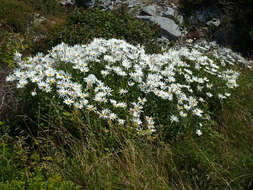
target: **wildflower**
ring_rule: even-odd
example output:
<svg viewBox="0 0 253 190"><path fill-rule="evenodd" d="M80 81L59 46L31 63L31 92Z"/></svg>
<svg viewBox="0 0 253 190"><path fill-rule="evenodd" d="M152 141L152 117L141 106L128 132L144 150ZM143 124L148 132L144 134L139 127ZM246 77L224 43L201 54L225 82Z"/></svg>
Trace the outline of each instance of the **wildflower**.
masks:
<svg viewBox="0 0 253 190"><path fill-rule="evenodd" d="M130 86L132 86L136 83L132 82L128 82L129 87Z"/></svg>
<svg viewBox="0 0 253 190"><path fill-rule="evenodd" d="M11 74L7 76L6 79L7 82L11 82L15 80L15 79L14 75Z"/></svg>
<svg viewBox="0 0 253 190"><path fill-rule="evenodd" d="M124 89L120 89L119 94L120 92L120 95L126 94L128 91Z"/></svg>
<svg viewBox="0 0 253 190"><path fill-rule="evenodd" d="M185 113L182 111L180 111L179 114L181 117L187 117L187 113Z"/></svg>
<svg viewBox="0 0 253 190"><path fill-rule="evenodd" d="M90 111L95 111L97 109L92 105L87 105L87 109Z"/></svg>
<svg viewBox="0 0 253 190"><path fill-rule="evenodd" d="M16 61L20 61L22 56L22 54L16 51L14 54L14 58Z"/></svg>
<svg viewBox="0 0 253 190"><path fill-rule="evenodd" d="M210 97L214 96L209 92L208 92L205 94L209 97Z"/></svg>
<svg viewBox="0 0 253 190"><path fill-rule="evenodd" d="M139 126L140 124L141 126L142 122L139 118L133 118L133 120L132 120L134 124L135 125Z"/></svg>
<svg viewBox="0 0 253 190"><path fill-rule="evenodd" d="M171 115L170 120L172 123L174 122L178 123L176 122L179 122L178 116L177 118L175 115Z"/></svg>
<svg viewBox="0 0 253 190"><path fill-rule="evenodd" d="M198 91L202 91L203 87L203 86L198 85L197 88Z"/></svg>
<svg viewBox="0 0 253 190"><path fill-rule="evenodd" d="M123 102L119 102L121 103L117 103L116 106L117 107L122 108L126 108L127 106L127 104Z"/></svg>
<svg viewBox="0 0 253 190"><path fill-rule="evenodd" d="M79 97L84 98L88 97L88 94L86 93L81 93L80 92Z"/></svg>
<svg viewBox="0 0 253 190"><path fill-rule="evenodd" d="M197 128L196 133L199 137L200 136L202 135L202 131L198 129Z"/></svg>
<svg viewBox="0 0 253 190"><path fill-rule="evenodd" d="M69 105L73 104L74 101L72 99L68 98L67 97L64 101L65 104Z"/></svg>
<svg viewBox="0 0 253 190"><path fill-rule="evenodd" d="M19 81L17 85L17 88L21 88L25 87L26 84L28 84L28 81L24 79L23 79L19 80Z"/></svg>
<svg viewBox="0 0 253 190"><path fill-rule="evenodd" d="M225 99L227 97L221 94L218 94L218 98L221 99Z"/></svg>
<svg viewBox="0 0 253 190"><path fill-rule="evenodd" d="M37 92L35 90L31 92L32 97L33 96L36 96L37 94Z"/></svg>
<svg viewBox="0 0 253 190"><path fill-rule="evenodd" d="M147 102L146 98L142 98L138 97L138 99L139 103L143 105L146 101Z"/></svg>
<svg viewBox="0 0 253 190"><path fill-rule="evenodd" d="M213 85L211 84L206 84L207 88L211 89Z"/></svg>
<svg viewBox="0 0 253 190"><path fill-rule="evenodd" d="M197 101L195 97L194 99L191 95L188 100L190 106L192 107L196 107L198 102Z"/></svg>
<svg viewBox="0 0 253 190"><path fill-rule="evenodd" d="M110 121L111 120L115 120L117 117L117 115L113 113L112 112L109 116Z"/></svg>
<svg viewBox="0 0 253 190"><path fill-rule="evenodd" d="M125 121L126 120L120 119L118 119L118 123L121 125L124 125Z"/></svg>
<svg viewBox="0 0 253 190"><path fill-rule="evenodd" d="M104 92L106 96L110 96L112 91L114 91L112 89L108 87L104 87Z"/></svg>
<svg viewBox="0 0 253 190"><path fill-rule="evenodd" d="M87 105L88 104L88 100L84 99L83 99L80 101L82 105Z"/></svg>
<svg viewBox="0 0 253 190"><path fill-rule="evenodd" d="M122 62L122 66L124 66L127 70L131 68L131 63L126 59L125 58Z"/></svg>
<svg viewBox="0 0 253 190"><path fill-rule="evenodd" d="M177 106L175 110L177 114L170 116L170 122L175 123L179 122L179 117L187 117L190 110L194 116L200 117L205 120L209 116L200 109L205 101L202 97L198 96L200 91L206 93L206 97L218 96L213 92L206 92L203 90L212 89L215 83L208 76L216 77L218 81L223 79L226 85L224 90L237 87L237 80L239 73L225 69L226 64L232 64L236 61L233 56L229 58L229 54L221 56L217 50L213 56L220 60L221 64L217 65L215 61L205 55L206 51L210 52L214 48L204 45L189 45L192 47L183 47L179 49L171 49L163 54L151 55L145 53L144 47L138 46L136 47L122 40L113 39L109 40L101 39L95 39L89 45L77 45L70 47L63 43L56 46L46 55L38 54L34 57L28 57L27 60L22 60L22 55L18 53L15 54L18 68L11 74L7 76L6 81L17 81L17 87L22 88L30 82L31 82L43 91L48 93L55 89L58 96L63 100L64 104L72 105L76 108L81 109L84 107L90 111L94 111L98 116L104 119L115 120L122 126L126 121L120 118L116 115L117 111L124 113L130 110L130 115L125 113L134 124L140 126L144 119L146 125L151 131L155 131L154 121L151 117L147 117L144 113L152 110L143 110L144 104L151 103L144 97L163 99L162 102L171 101L172 104ZM127 100L128 104L122 100L121 95L130 94L129 89L120 89L114 94L115 81L109 82L114 79L109 75L113 73L117 75L118 82L122 82L136 89L141 92L137 100ZM64 71L58 69L57 65L59 61L62 64L69 64L75 72L79 71L83 79L80 84L74 81L76 77ZM219 99L223 99L229 97L230 93L226 92L225 94L218 94ZM99 107L95 107L87 99L91 100L95 104L99 103ZM114 113L104 107L113 107ZM38 94L35 90L31 92L32 96ZM86 83L86 88L83 89L82 83ZM186 59L187 59L196 65L189 64ZM199 77L205 74L209 74L204 77ZM92 73L94 67L96 73ZM110 76L109 81L105 78ZM96 64L101 64L97 68ZM129 103L132 107L128 108ZM128 97L135 97L135 95Z"/></svg>
<svg viewBox="0 0 253 190"><path fill-rule="evenodd" d="M202 116L203 111L199 109L194 109L193 111L193 115L195 115L199 117L203 117Z"/></svg>
<svg viewBox="0 0 253 190"><path fill-rule="evenodd" d="M78 109L82 109L83 108L83 104L78 102L76 102L75 104L74 102L74 107Z"/></svg>
<svg viewBox="0 0 253 190"><path fill-rule="evenodd" d="M105 77L110 74L109 73L108 71L103 70L102 69L101 74Z"/></svg>
<svg viewBox="0 0 253 190"><path fill-rule="evenodd" d="M101 111L100 116L100 117L104 119L108 118L108 115L110 111L107 109L105 109Z"/></svg>

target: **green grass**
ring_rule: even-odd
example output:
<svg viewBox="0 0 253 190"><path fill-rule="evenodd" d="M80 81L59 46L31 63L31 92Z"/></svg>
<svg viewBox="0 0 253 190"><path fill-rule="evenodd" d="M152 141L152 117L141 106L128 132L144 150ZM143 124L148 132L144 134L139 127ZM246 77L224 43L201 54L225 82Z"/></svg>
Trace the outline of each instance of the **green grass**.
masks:
<svg viewBox="0 0 253 190"><path fill-rule="evenodd" d="M180 189L184 190L192 189L196 190L209 189L231 189L235 190L244 189L251 189L253 184L253 139L252 132L253 100L250 95L253 91L253 71L248 71L243 74L240 82L240 86L232 96L223 106L212 126L213 130L210 134L199 137L186 136L182 139L172 144L164 144L163 142L152 139L140 142L128 140L126 144L121 144L121 149L117 151L113 152L104 153L103 145L96 139L91 139L90 146L86 147L81 146L80 140L73 144L71 151L73 157L61 162L61 167L57 167L60 160L55 160L56 167L60 173L87 188L108 189ZM96 145L93 149L92 143Z"/></svg>
<svg viewBox="0 0 253 190"><path fill-rule="evenodd" d="M25 32L27 27L29 23L32 19L31 11L31 7L30 7L24 3L16 0L1 0L0 3L1 4L0 11L1 24L6 24L10 27L16 32Z"/></svg>
<svg viewBox="0 0 253 190"><path fill-rule="evenodd" d="M58 44L62 42L66 43L70 45L79 44L84 44L88 43L94 39L92 38L102 38L109 39L114 38L119 39L123 39L135 45L141 44L146 46L146 50L150 53L158 52L161 50L158 45L155 41L159 35L160 30L157 25L151 24L145 23L147 22L140 21L129 14L124 9L116 11L102 11L96 8L92 9L85 10L77 9L71 12L67 16L66 24L61 27L56 28L54 31L50 32L44 40L42 40L40 44L34 44L32 51L33 53L42 52L46 52Z"/></svg>

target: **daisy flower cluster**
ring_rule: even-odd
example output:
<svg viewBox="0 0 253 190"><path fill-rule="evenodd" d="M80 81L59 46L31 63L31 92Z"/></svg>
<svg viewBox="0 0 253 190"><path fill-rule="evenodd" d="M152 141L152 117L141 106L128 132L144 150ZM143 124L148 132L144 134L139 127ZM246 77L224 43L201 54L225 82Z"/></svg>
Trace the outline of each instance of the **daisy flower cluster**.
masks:
<svg viewBox="0 0 253 190"><path fill-rule="evenodd" d="M156 122L160 119L148 108L153 107L152 103L155 98L167 103L168 109L158 114L168 115L168 123L173 124L178 123L185 118L192 117L196 118L200 123L204 120L208 118L204 106L210 98L225 99L230 96L230 89L237 87L237 80L239 73L228 68L235 63L222 54L219 58L219 52L214 52L214 58L209 56L210 48L198 46L187 46L168 50L160 54L147 54L142 46L134 46L122 40L114 39L107 40L99 38L93 40L90 44L69 46L63 43L52 48L47 55L40 53L33 57L22 58L22 54L16 53L15 57L18 67L5 79L8 81L15 81L18 88L24 88L29 85L35 86L30 95L35 96L39 93L56 94L62 101L62 103L80 110L84 110L95 113L99 118L122 125L129 124L136 126L137 130L148 129L155 132L156 128ZM156 105L158 111L160 105Z"/></svg>

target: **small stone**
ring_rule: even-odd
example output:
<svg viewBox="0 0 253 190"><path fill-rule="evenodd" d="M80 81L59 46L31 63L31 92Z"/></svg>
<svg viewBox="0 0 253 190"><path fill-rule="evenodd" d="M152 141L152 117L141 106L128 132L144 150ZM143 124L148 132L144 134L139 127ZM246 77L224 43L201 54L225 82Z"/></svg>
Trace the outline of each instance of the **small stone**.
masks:
<svg viewBox="0 0 253 190"><path fill-rule="evenodd" d="M220 19L217 19L213 18L213 19L209 21L206 23L208 26L212 26L212 25L216 27L219 27L220 23L221 25Z"/></svg>
<svg viewBox="0 0 253 190"><path fill-rule="evenodd" d="M173 18L175 15L175 10L173 8L169 7L167 7L165 11L164 13L163 11L163 16L170 18Z"/></svg>
<svg viewBox="0 0 253 190"><path fill-rule="evenodd" d="M182 15L178 15L176 18L178 22L180 25L183 24L184 19Z"/></svg>
<svg viewBox="0 0 253 190"><path fill-rule="evenodd" d="M74 5L74 1L72 0L63 0L59 3L64 6L67 5Z"/></svg>
<svg viewBox="0 0 253 190"><path fill-rule="evenodd" d="M166 37L162 35L161 37L156 40L160 43L168 43L169 41Z"/></svg>

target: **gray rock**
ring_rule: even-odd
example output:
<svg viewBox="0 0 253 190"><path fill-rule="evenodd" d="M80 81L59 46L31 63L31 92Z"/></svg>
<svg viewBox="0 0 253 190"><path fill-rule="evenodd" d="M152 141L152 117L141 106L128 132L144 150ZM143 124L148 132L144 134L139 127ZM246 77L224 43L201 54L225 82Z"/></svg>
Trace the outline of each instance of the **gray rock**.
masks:
<svg viewBox="0 0 253 190"><path fill-rule="evenodd" d="M100 6L104 8L104 9L108 9L111 4L112 4L111 0L100 0Z"/></svg>
<svg viewBox="0 0 253 190"><path fill-rule="evenodd" d="M142 9L142 14L150 15L151 16L155 16L157 13L156 6L154 5L150 5L145 7Z"/></svg>
<svg viewBox="0 0 253 190"><path fill-rule="evenodd" d="M127 5L129 9L131 9L137 6L141 5L141 3L137 0L130 0L122 2Z"/></svg>
<svg viewBox="0 0 253 190"><path fill-rule="evenodd" d="M138 16L136 17L143 20L147 20L154 23L158 24L161 28L163 32L163 33L167 38L171 39L175 39L181 36L182 34L180 30L178 25L174 22L174 20L164 17L158 16Z"/></svg>
<svg viewBox="0 0 253 190"><path fill-rule="evenodd" d="M75 3L75 1L73 0L63 0L59 2L61 3L60 4L64 6L67 5L74 5Z"/></svg>
<svg viewBox="0 0 253 190"><path fill-rule="evenodd" d="M184 19L182 15L177 15L176 18L178 22L180 25L183 24Z"/></svg>
<svg viewBox="0 0 253 190"><path fill-rule="evenodd" d="M206 23L208 26L212 26L219 27L219 26L221 23L220 19L212 18L214 19L210 20Z"/></svg>
<svg viewBox="0 0 253 190"><path fill-rule="evenodd" d="M170 18L173 18L176 14L175 10L173 8L167 7L163 13L163 16Z"/></svg>
<svg viewBox="0 0 253 190"><path fill-rule="evenodd" d="M169 41L166 37L162 35L161 37L157 39L157 42L160 43L168 43Z"/></svg>

